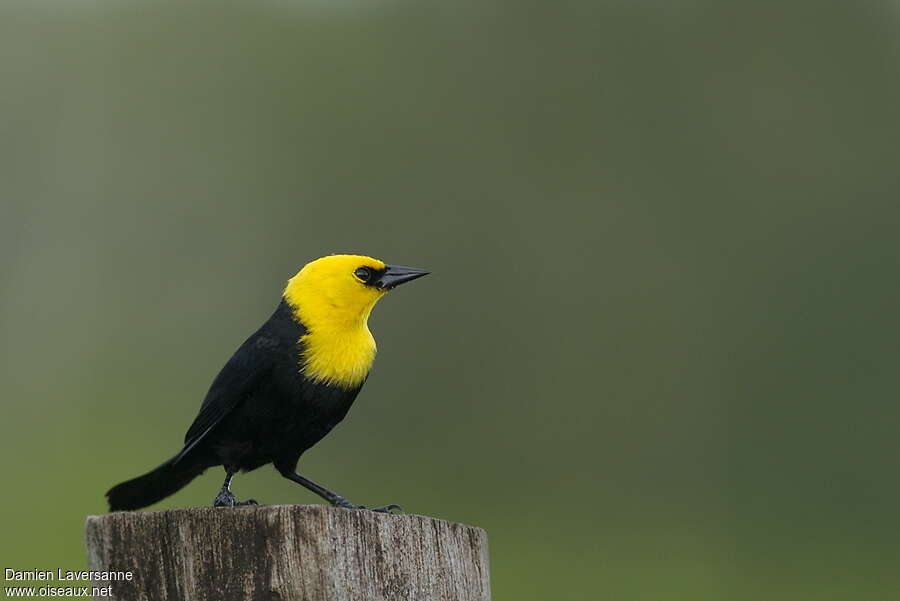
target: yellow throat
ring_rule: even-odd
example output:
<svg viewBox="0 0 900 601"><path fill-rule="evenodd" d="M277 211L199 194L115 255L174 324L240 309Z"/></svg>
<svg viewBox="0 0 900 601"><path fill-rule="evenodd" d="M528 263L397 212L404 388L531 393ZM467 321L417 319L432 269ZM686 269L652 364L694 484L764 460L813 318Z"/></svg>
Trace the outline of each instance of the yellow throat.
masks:
<svg viewBox="0 0 900 601"><path fill-rule="evenodd" d="M366 323L376 302L384 295L385 291L365 285L352 275L359 266L383 271L385 263L371 257L356 255L331 255L308 263L299 273L289 280L283 296L308 332L300 339L300 367L305 376L317 382L346 389L353 389L363 383L373 363L376 352L376 343Z"/></svg>

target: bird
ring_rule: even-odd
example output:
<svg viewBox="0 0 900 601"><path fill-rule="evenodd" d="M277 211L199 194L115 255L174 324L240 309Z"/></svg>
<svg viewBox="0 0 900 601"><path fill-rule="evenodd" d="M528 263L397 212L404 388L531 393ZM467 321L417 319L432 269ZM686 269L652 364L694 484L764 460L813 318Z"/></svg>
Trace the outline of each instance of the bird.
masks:
<svg viewBox="0 0 900 601"><path fill-rule="evenodd" d="M259 504L253 499L239 501L230 489L235 473L250 471L271 463L282 476L302 486L334 506L387 513L402 509L396 504L374 507L358 505L298 473L297 466L300 456L327 435L346 415L367 379L376 354L376 343L367 323L376 302L395 287L429 274L427 270L390 264L365 255L334 254L311 261L289 279L274 313L237 349L212 382L179 452L150 472L114 486L106 494L110 511L136 510L154 504L180 490L210 467L224 466L225 480L212 504L217 508Z"/></svg>

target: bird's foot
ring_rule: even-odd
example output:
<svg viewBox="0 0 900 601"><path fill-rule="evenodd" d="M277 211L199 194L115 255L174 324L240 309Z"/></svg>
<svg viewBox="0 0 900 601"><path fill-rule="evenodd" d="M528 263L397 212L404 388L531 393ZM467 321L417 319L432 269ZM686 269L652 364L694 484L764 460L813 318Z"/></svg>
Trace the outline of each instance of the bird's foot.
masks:
<svg viewBox="0 0 900 601"><path fill-rule="evenodd" d="M254 499L249 499L242 502L237 500L237 499L231 491L223 488L218 494L214 500L213 507L220 507L252 506L258 505L258 502Z"/></svg>
<svg viewBox="0 0 900 601"><path fill-rule="evenodd" d="M399 513L402 513L402 507L396 504L390 504L385 506L368 508L370 507L362 507L363 509L367 509L370 511L381 513L393 514L395 510Z"/></svg>
<svg viewBox="0 0 900 601"><path fill-rule="evenodd" d="M394 510L402 511L402 509L399 505L393 504L380 507L370 507L354 504L350 502L342 497L338 497L332 501L332 505L338 507L349 509L366 510L381 513L393 513Z"/></svg>

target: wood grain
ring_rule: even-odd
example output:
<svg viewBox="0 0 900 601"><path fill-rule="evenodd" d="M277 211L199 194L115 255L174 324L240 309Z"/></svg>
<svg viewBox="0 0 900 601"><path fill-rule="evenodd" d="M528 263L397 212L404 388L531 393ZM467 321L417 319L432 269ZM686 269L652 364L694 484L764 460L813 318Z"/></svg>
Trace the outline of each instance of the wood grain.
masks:
<svg viewBox="0 0 900 601"><path fill-rule="evenodd" d="M487 535L479 528L418 515L389 515L317 505L284 505L234 508L194 508L163 511L117 513L87 517L87 545L90 570L133 571L134 581L94 582L95 586L112 585L113 599L159 601L180 600L201 601L258 600L291 601L365 601L369 600L464 601L490 601Z"/></svg>

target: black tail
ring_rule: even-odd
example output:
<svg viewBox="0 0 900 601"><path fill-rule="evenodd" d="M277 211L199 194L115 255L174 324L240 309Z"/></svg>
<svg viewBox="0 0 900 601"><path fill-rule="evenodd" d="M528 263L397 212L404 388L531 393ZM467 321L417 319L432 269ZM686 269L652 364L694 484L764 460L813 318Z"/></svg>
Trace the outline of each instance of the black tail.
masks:
<svg viewBox="0 0 900 601"><path fill-rule="evenodd" d="M119 484L110 489L106 494L109 502L110 511L125 510L135 510L151 505L173 494L185 486L205 470L189 465L183 461L175 465L173 458L146 474Z"/></svg>

